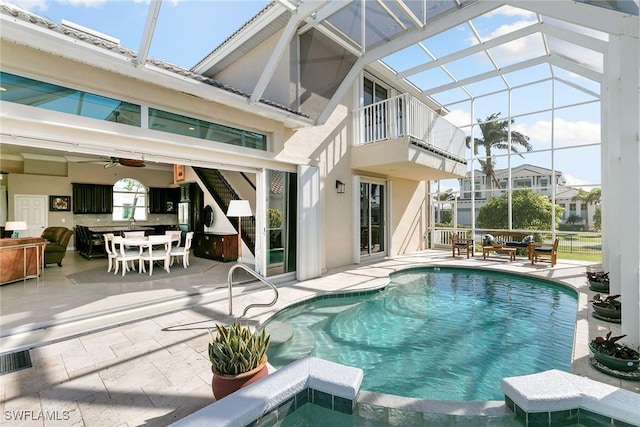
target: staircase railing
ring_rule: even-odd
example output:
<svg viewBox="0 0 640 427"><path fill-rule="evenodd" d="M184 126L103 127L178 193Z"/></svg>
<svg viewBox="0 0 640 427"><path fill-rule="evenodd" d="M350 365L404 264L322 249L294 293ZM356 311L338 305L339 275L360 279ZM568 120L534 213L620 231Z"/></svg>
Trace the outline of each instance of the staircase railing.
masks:
<svg viewBox="0 0 640 427"><path fill-rule="evenodd" d="M228 273L228 293L229 315L233 316L232 301L232 282L233 274L236 269L242 269L258 280L271 288L275 294L274 299L269 303L253 303L246 306L241 317L244 317L249 309L257 307L271 307L277 302L279 295L277 288L265 278L250 268L243 264L237 263L231 267Z"/></svg>
<svg viewBox="0 0 640 427"><path fill-rule="evenodd" d="M240 200L239 196L224 177L218 170L213 169L193 168L196 173L216 202L225 213L231 200ZM228 219L235 228L238 229L238 218L242 221L242 225L241 229L242 239L249 248L255 248L255 234L256 230L255 223L255 216L249 217L229 217Z"/></svg>

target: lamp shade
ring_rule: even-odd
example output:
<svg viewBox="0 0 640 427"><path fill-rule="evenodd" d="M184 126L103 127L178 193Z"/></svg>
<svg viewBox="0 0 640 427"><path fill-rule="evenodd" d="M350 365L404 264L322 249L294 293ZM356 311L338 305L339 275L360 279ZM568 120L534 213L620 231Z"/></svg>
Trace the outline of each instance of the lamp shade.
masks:
<svg viewBox="0 0 640 427"><path fill-rule="evenodd" d="M227 216L232 217L243 217L252 216L252 212L251 207L248 200L231 200L227 212Z"/></svg>
<svg viewBox="0 0 640 427"><path fill-rule="evenodd" d="M7 221L5 224L5 230L12 231L17 231L26 230L27 228L27 223L24 221Z"/></svg>
<svg viewBox="0 0 640 427"><path fill-rule="evenodd" d="M7 221L5 224L5 230L9 231L13 231L11 238L18 238L19 236L19 231L23 230L27 230L27 223L24 221Z"/></svg>

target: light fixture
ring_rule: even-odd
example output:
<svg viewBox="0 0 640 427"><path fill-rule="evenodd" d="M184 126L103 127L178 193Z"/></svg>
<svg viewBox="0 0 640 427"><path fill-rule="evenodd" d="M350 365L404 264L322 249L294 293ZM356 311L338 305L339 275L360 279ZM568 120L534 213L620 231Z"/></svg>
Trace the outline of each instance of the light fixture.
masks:
<svg viewBox="0 0 640 427"><path fill-rule="evenodd" d="M242 257L242 246L241 223L241 218L244 217L252 216L253 214L248 200L231 200L228 207L227 214L228 217L238 217L238 262L240 262Z"/></svg>
<svg viewBox="0 0 640 427"><path fill-rule="evenodd" d="M336 180L336 190L338 194L342 194L345 193L345 183L341 182L340 180Z"/></svg>
<svg viewBox="0 0 640 427"><path fill-rule="evenodd" d="M5 224L5 230L9 231L13 231L11 238L18 238L19 236L19 231L26 230L27 230L27 223L24 221L7 221Z"/></svg>

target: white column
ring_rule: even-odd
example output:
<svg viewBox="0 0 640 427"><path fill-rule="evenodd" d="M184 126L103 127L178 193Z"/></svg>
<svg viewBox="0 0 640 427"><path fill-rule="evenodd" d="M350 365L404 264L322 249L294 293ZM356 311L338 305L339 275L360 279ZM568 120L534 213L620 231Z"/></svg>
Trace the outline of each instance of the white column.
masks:
<svg viewBox="0 0 640 427"><path fill-rule="evenodd" d="M623 342L632 347L640 346L640 138L640 83L638 38L625 35L619 36L610 35L609 50L606 62L607 69L602 107L603 115L603 159L603 190L603 194L607 194L603 204L603 221L607 228L603 228L606 264L610 272L611 292L621 294L621 301L624 307L622 315L622 333L627 335Z"/></svg>
<svg viewBox="0 0 640 427"><path fill-rule="evenodd" d="M321 256L323 246L320 195L320 181L319 170L317 166L299 165L298 170L298 236L297 259L297 280L306 280L321 276Z"/></svg>
<svg viewBox="0 0 640 427"><path fill-rule="evenodd" d="M267 190L267 169L264 168L256 172L256 202L254 215L256 220L255 243L254 258L255 256L255 271L266 277L267 270L266 229L266 206L268 205L267 198L269 193Z"/></svg>

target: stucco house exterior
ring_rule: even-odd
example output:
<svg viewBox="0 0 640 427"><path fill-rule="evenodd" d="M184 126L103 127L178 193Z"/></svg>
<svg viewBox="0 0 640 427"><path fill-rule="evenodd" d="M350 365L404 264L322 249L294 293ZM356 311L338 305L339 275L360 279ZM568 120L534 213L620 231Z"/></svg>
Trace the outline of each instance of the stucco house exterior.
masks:
<svg viewBox="0 0 640 427"><path fill-rule="evenodd" d="M226 209L209 194L193 168L219 170L239 198L249 199L255 216L255 241L244 243L243 257L254 263L258 272L266 275L295 274L298 279L316 277L328 268L355 263L370 257L399 254L424 249L429 210L428 180L461 177L466 170L463 133L435 112L441 107L410 85L394 79L390 71L376 64L363 67L354 83L339 91L340 83L353 63L347 51L313 27L295 38L288 33L305 23L291 18L291 11L278 2L271 4L188 71L121 47L116 39L70 23L56 24L7 4L2 4L2 87L2 144L52 150L49 155L35 158L3 155L1 168L10 172L8 189L9 201L16 194L71 194L73 182L113 184L112 170L84 160L81 154L95 154L115 158L143 159L149 166L153 163L186 166L185 179L178 182L171 177L144 176L135 168L117 168L118 179L126 173L148 187L196 182L204 189L206 204L214 206L216 221L209 231L234 230L225 216ZM276 257L280 267L275 269L266 212L278 209L283 225L278 247L284 246L284 257ZM106 223L111 219L74 214L63 225ZM89 101L105 105L95 114ZM50 213L49 225L62 219ZM72 102L72 109L60 105ZM248 177L249 186L239 177Z"/></svg>

